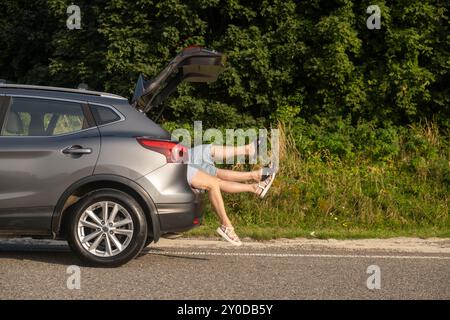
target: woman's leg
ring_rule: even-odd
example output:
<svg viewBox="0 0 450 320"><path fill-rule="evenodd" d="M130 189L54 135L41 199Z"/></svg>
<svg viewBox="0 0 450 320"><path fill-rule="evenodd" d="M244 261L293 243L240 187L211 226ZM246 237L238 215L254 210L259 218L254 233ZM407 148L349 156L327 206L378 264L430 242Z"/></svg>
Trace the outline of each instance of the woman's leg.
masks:
<svg viewBox="0 0 450 320"><path fill-rule="evenodd" d="M192 177L191 184L194 188L207 190L208 192L211 203L222 225L227 227L232 226L226 212L221 192L234 193L240 193L244 192L257 193L258 191L258 184L247 184L241 183L222 180L218 178L201 171L199 171Z"/></svg>
<svg viewBox="0 0 450 320"><path fill-rule="evenodd" d="M217 168L217 177L222 180L238 182L254 180L252 181L260 181L261 179L262 173L262 169L251 171L245 172L237 171L222 169Z"/></svg>
<svg viewBox="0 0 450 320"><path fill-rule="evenodd" d="M220 161L225 160L231 158L235 156L244 156L249 155L247 156L252 156L256 153L255 146L252 142L251 144L240 146L228 146L212 145L211 150L211 155L215 162L216 161Z"/></svg>
<svg viewBox="0 0 450 320"><path fill-rule="evenodd" d="M219 184L219 179L215 177L205 173L199 170L192 178L191 183L192 187L199 189L203 189L208 191L209 197L214 210L221 224L226 227L231 227L232 225L227 215L224 204Z"/></svg>
<svg viewBox="0 0 450 320"><path fill-rule="evenodd" d="M228 193L244 193L242 192L256 193L258 189L258 184L248 184L230 181L226 181L224 180L218 179L219 186L221 191Z"/></svg>

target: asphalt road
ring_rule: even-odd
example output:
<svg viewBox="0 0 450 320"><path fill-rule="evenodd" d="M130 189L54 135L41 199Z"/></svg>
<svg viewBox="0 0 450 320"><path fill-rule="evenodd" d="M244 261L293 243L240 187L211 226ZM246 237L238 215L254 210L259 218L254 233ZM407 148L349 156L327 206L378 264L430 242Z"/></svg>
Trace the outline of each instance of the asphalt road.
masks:
<svg viewBox="0 0 450 320"><path fill-rule="evenodd" d="M72 273L67 273L68 266L81 264L64 242L27 240L0 240L0 299L218 299L450 299L450 254L448 249L426 252L383 250L363 248L353 249L306 246L261 245L235 248L222 243L218 246L197 244L179 245L167 242L146 248L138 258L119 268L108 269L80 267L80 289L68 289L67 282ZM380 289L368 289L367 284L367 268L372 265L378 266L380 271Z"/></svg>

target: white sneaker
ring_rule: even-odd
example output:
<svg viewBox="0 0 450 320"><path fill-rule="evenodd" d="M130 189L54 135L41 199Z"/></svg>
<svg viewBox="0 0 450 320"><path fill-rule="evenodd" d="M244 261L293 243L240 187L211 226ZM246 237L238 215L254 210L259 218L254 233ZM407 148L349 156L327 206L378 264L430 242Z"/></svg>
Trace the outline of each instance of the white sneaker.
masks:
<svg viewBox="0 0 450 320"><path fill-rule="evenodd" d="M233 227L228 227L222 226L217 229L217 233L222 236L225 240L236 246L241 246L242 244L241 240L239 238L235 232Z"/></svg>

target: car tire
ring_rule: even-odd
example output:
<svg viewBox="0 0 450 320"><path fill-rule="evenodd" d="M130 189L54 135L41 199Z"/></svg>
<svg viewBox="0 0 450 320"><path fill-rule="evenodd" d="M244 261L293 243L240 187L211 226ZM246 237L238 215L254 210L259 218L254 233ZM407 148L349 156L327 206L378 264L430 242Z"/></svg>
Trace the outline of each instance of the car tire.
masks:
<svg viewBox="0 0 450 320"><path fill-rule="evenodd" d="M113 189L100 189L89 193L82 198L71 208L66 230L67 238L70 247L81 260L88 265L100 267L117 267L129 261L137 256L143 248L147 238L147 223L143 210L131 196L121 191Z"/></svg>

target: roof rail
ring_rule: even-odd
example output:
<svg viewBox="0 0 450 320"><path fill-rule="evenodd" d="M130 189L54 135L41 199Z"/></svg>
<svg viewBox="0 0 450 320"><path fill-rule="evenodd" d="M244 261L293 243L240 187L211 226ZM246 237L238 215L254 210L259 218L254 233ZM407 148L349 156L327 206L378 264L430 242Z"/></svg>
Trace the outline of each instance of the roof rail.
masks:
<svg viewBox="0 0 450 320"><path fill-rule="evenodd" d="M58 87L44 86L33 85L15 84L8 84L0 82L0 87L3 88L19 89L40 90L60 92L73 93L89 95L121 99L128 100L121 96L114 94L103 92L92 91L83 89L78 89Z"/></svg>

